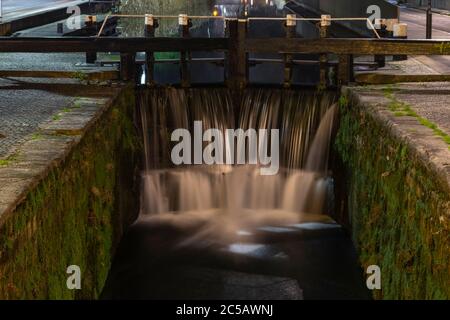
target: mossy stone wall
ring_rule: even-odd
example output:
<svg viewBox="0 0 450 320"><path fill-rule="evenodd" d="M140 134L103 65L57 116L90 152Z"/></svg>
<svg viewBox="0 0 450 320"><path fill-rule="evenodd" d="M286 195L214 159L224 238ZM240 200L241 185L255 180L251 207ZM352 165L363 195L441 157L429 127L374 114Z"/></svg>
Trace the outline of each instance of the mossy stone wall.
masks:
<svg viewBox="0 0 450 320"><path fill-rule="evenodd" d="M359 251L361 263L365 269L370 265L378 265L381 269L382 289L373 291L375 299L450 299L450 228L449 224L450 196L448 186L412 148L408 143L392 133L392 127L375 115L376 111L360 104L350 96L344 95L340 102L340 125L335 146L343 161L348 180L348 207L353 237Z"/></svg>
<svg viewBox="0 0 450 320"><path fill-rule="evenodd" d="M123 90L92 127L88 130L66 158L62 164L50 170L47 176L40 181L27 197L8 218L0 230L0 299L88 299L97 298L101 292L107 276L115 247L122 233L124 226L131 222L136 212L135 168L139 158L139 145L133 124L134 100L134 90L129 88ZM69 265L78 265L81 269L81 290L68 290L66 283L68 276L66 270Z"/></svg>

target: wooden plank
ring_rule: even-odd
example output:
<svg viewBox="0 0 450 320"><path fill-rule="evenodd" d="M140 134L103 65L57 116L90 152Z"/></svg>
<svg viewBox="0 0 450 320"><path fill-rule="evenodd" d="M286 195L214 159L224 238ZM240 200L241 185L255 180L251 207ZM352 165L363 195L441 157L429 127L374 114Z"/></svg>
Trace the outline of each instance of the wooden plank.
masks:
<svg viewBox="0 0 450 320"><path fill-rule="evenodd" d="M150 51L155 52L188 51L223 51L228 49L228 39L222 38L193 38L189 39L175 38L139 38L95 37L75 37L53 38L49 37L33 38L18 38L0 37L0 52L32 52L36 53L57 52L86 52L90 51L103 52L141 52Z"/></svg>
<svg viewBox="0 0 450 320"><path fill-rule="evenodd" d="M45 37L41 38L18 38L0 37L0 52L85 52L89 51L106 52L141 52L148 51L159 52L182 51L207 51L212 50L223 51L233 47L228 38L193 38L189 39L175 38L118 38L114 37L88 38L84 37L58 38ZM371 55L378 54L391 55L395 54L418 55L450 55L450 41L426 40L380 39L306 39L295 38L291 39L281 38L267 38L263 39L245 39L244 50L248 52L257 52L262 53L266 52L293 53L297 52L306 53L314 53L323 52L339 54L348 54Z"/></svg>
<svg viewBox="0 0 450 320"><path fill-rule="evenodd" d="M450 75L437 74L427 75L421 75L423 74L415 75L401 75L381 73L360 73L355 76L355 82L363 84L390 84L406 82L439 82L450 81Z"/></svg>
<svg viewBox="0 0 450 320"><path fill-rule="evenodd" d="M264 39L247 39L245 45L246 52L265 53L275 52L284 53L317 53L324 52L338 54L346 54L369 55L379 54L390 55L396 54L415 55L450 55L450 41L424 40L383 39L296 39L274 38L268 38Z"/></svg>
<svg viewBox="0 0 450 320"><path fill-rule="evenodd" d="M119 79L119 75L118 71L114 70L90 71L82 71L78 72L68 71L58 71L36 70L0 70L0 78L6 77L17 78L27 77L32 78L67 78L74 79L95 80L100 81L115 80Z"/></svg>

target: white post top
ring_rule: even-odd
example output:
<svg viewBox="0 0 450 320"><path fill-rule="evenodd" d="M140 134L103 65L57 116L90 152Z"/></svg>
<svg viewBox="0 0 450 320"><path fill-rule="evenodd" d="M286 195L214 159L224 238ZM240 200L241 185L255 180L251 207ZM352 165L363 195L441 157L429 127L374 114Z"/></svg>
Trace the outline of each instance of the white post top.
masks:
<svg viewBox="0 0 450 320"><path fill-rule="evenodd" d="M95 23L97 20L97 16L93 15L87 15L85 18L85 22Z"/></svg>
<svg viewBox="0 0 450 320"><path fill-rule="evenodd" d="M188 24L188 15L186 14L179 14L178 22L180 26L187 26Z"/></svg>
<svg viewBox="0 0 450 320"><path fill-rule="evenodd" d="M323 27L330 26L331 24L331 15L321 15L321 17L320 26Z"/></svg>
<svg viewBox="0 0 450 320"><path fill-rule="evenodd" d="M296 22L298 22L294 19L296 19L296 15L294 14L287 14L286 17L286 26L291 27L296 26Z"/></svg>
<svg viewBox="0 0 450 320"><path fill-rule="evenodd" d="M389 31L393 31L393 26L399 22L398 19L386 19L386 30Z"/></svg>
<svg viewBox="0 0 450 320"><path fill-rule="evenodd" d="M397 23L399 24L394 24L393 29L393 36L396 37L407 37L407 24L405 23Z"/></svg>
<svg viewBox="0 0 450 320"><path fill-rule="evenodd" d="M153 14L145 14L145 25L152 26L154 25L154 18Z"/></svg>

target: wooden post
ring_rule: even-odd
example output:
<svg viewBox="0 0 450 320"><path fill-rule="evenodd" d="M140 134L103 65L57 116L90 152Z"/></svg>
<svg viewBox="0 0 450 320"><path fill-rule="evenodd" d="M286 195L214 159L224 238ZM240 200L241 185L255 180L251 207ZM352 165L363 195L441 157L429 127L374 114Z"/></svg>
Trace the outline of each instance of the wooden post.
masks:
<svg viewBox="0 0 450 320"><path fill-rule="evenodd" d="M136 53L121 53L120 70L120 74L121 80L126 81L134 81L136 76L136 66L135 61Z"/></svg>
<svg viewBox="0 0 450 320"><path fill-rule="evenodd" d="M88 29L90 29L89 31L95 32L96 20L96 16L95 16L90 15L86 17L85 24ZM86 52L86 63L88 64L92 64L96 62L97 58L97 53L95 52Z"/></svg>
<svg viewBox="0 0 450 320"><path fill-rule="evenodd" d="M339 55L338 72L337 71L338 77L338 86L340 87L344 85L346 85L350 82L353 81L353 56L351 55Z"/></svg>
<svg viewBox="0 0 450 320"><path fill-rule="evenodd" d="M407 24L403 23L397 23L399 24L394 24L393 29L393 38L400 39L407 39ZM396 61L400 61L407 60L407 55L393 55L393 60Z"/></svg>
<svg viewBox="0 0 450 320"><path fill-rule="evenodd" d="M248 76L248 55L245 49L245 44L247 29L247 20L236 20L228 20L229 41L228 60L228 72L227 85L232 89L236 89L240 90L246 87Z"/></svg>
<svg viewBox="0 0 450 320"><path fill-rule="evenodd" d="M146 83L150 85L154 85L155 84L154 79L154 63L155 61L154 56L154 52L148 51L146 53ZM145 17L145 31L144 33L146 38L154 38L155 36L155 30L158 26L158 21L151 15L146 14Z"/></svg>
<svg viewBox="0 0 450 320"><path fill-rule="evenodd" d="M291 86L292 77L292 73L293 63L292 65L293 56L292 54L286 53L284 56L284 87L286 88L290 88ZM288 14L286 17L285 29L286 31L286 38L294 38L296 33L296 19L295 21L296 15L294 14Z"/></svg>
<svg viewBox="0 0 450 320"><path fill-rule="evenodd" d="M320 76L319 89L325 89L327 86L328 80L327 82L328 68L328 57L327 53L321 53L319 56ZM331 24L331 17L328 15L323 15L321 16L320 27L320 38L326 38L328 35L328 28Z"/></svg>
<svg viewBox="0 0 450 320"><path fill-rule="evenodd" d="M377 30L377 31L381 38L386 38L387 36L387 32L386 28L387 28L385 19L375 19L375 27ZM374 55L374 60L378 65L379 68L385 67L385 56L383 55Z"/></svg>
<svg viewBox="0 0 450 320"><path fill-rule="evenodd" d="M181 87L185 88L190 86L190 79L188 63L190 59L190 53L183 50L180 54L180 69ZM186 14L179 14L179 29L180 37L185 38L190 38L190 32L189 30L192 25L191 21Z"/></svg>

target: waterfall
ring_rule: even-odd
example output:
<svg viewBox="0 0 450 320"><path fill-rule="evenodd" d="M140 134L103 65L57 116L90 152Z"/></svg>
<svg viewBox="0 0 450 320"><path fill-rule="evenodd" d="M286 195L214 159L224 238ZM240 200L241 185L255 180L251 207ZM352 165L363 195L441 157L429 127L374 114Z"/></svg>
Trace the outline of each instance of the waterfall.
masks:
<svg viewBox="0 0 450 320"><path fill-rule="evenodd" d="M230 233L262 224L284 225L307 221L326 220L328 196L332 187L332 180L328 170L329 152L334 121L336 116L335 95L330 93L319 94L289 90L247 89L243 95L240 105L235 106L229 91L225 89L167 89L143 89L140 94L139 109L144 144L145 166L142 175L141 211L138 222L160 219L187 221L191 217L202 218L207 226L203 231L209 234ZM202 121L204 129L216 128L223 132L236 126L243 129L280 129L280 146L281 168L278 174L270 176L261 175L257 165L204 165L174 166L170 159L170 151L174 144L170 138L173 129L182 128L192 131L194 121Z"/></svg>

